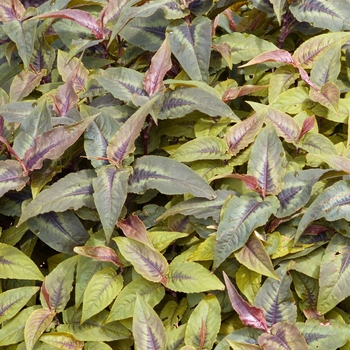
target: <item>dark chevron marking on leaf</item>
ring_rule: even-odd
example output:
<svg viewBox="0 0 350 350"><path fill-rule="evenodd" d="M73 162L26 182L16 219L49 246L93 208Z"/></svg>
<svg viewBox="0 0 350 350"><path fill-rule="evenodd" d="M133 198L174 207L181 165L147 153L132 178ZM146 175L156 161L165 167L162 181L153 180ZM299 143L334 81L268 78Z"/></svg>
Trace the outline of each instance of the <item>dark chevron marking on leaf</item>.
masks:
<svg viewBox="0 0 350 350"><path fill-rule="evenodd" d="M118 83L127 89L133 94L135 93L141 96L145 96L146 94L144 90L142 88L134 86L125 82L121 80L118 80L117 83Z"/></svg>
<svg viewBox="0 0 350 350"><path fill-rule="evenodd" d="M2 256L0 256L0 264L11 265L12 265L14 264L10 261L6 259Z"/></svg>
<svg viewBox="0 0 350 350"><path fill-rule="evenodd" d="M148 32L155 35L156 36L160 39L163 40L165 39L165 33L166 27L150 27L138 26L134 25L136 26L132 26L130 27L134 28Z"/></svg>
<svg viewBox="0 0 350 350"><path fill-rule="evenodd" d="M176 108L184 106L188 106L195 105L196 103L191 101L178 98L170 97L170 98L165 100L163 103L161 110L161 112L164 112L172 108Z"/></svg>
<svg viewBox="0 0 350 350"><path fill-rule="evenodd" d="M302 11L309 12L307 11L313 12L326 13L332 16L336 17L340 19L344 19L336 13L332 11L328 8L322 3L317 0L308 0L308 2L305 2L299 5L300 10Z"/></svg>
<svg viewBox="0 0 350 350"><path fill-rule="evenodd" d="M290 202L294 199L295 195L299 193L304 187L300 185L298 186L296 186L285 189L282 190L277 196L281 204L281 208L283 209L287 209L289 205Z"/></svg>

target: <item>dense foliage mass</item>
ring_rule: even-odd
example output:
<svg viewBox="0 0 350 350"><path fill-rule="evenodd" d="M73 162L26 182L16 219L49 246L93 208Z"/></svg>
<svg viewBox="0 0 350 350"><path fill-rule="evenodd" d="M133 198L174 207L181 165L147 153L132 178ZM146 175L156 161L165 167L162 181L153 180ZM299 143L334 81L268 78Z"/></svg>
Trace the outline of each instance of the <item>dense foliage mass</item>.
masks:
<svg viewBox="0 0 350 350"><path fill-rule="evenodd" d="M18 0L1 0L0 5L0 342L1 349L33 350L72 349L205 350L350 349L350 177L349 117L350 113L350 0L215 0L54 0L26 10Z"/></svg>

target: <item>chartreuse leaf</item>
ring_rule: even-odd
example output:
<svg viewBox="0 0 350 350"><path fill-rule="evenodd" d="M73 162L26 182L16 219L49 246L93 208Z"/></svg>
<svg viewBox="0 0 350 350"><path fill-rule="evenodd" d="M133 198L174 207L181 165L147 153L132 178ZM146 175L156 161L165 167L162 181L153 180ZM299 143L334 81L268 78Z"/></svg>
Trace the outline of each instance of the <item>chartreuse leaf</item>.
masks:
<svg viewBox="0 0 350 350"><path fill-rule="evenodd" d="M314 200L300 221L295 238L295 243L310 223L323 217L328 221L334 221L343 218L350 221L350 212L349 210L350 206L349 202L350 196L350 182L347 180L342 180L327 188Z"/></svg>
<svg viewBox="0 0 350 350"><path fill-rule="evenodd" d="M268 91L269 102L272 103L280 94L288 89L290 85L294 83L298 75L295 70L295 68L291 65L285 65L278 68L271 74L270 83Z"/></svg>
<svg viewBox="0 0 350 350"><path fill-rule="evenodd" d="M253 328L249 327L245 327L240 329L235 330L228 335L222 339L216 347L215 350L230 350L230 345L229 347L228 341L234 344L238 343L238 344L243 346L242 348L238 347L237 350L256 350L253 348L248 348L250 347L245 348L244 345L248 346L258 344L258 337L263 331ZM258 349L262 349L259 346Z"/></svg>
<svg viewBox="0 0 350 350"><path fill-rule="evenodd" d="M295 325L291 323L285 322L279 322L273 325L271 329L271 333L265 333L261 335L258 340L260 346L264 349L280 349L287 348L291 350L307 350L309 349L305 339L300 333L299 329Z"/></svg>
<svg viewBox="0 0 350 350"><path fill-rule="evenodd" d="M237 286L244 296L248 299L249 303L253 303L257 293L259 290L261 286L261 282L262 278L261 274L258 273L248 269L248 268L243 265L241 265L237 271L235 277Z"/></svg>
<svg viewBox="0 0 350 350"><path fill-rule="evenodd" d="M232 349L237 350L261 350L261 347L257 345L245 343L240 342L236 342L229 339L226 339L227 343L229 344Z"/></svg>
<svg viewBox="0 0 350 350"><path fill-rule="evenodd" d="M135 160L133 167L133 173L130 178L128 192L137 193L144 192L150 188L154 188L164 194L179 194L190 193L197 197L204 197L208 199L214 199L216 195L213 189L198 175L188 167L174 160L168 158L156 156L145 156Z"/></svg>
<svg viewBox="0 0 350 350"><path fill-rule="evenodd" d="M273 194L277 195L281 190L283 185L283 179L286 171L285 162L286 164L285 153L282 144L278 137L274 128L270 127L265 127L259 134L253 145L250 158L248 164L248 175L254 176L258 181L258 185L262 190L262 194L264 197L268 194Z"/></svg>
<svg viewBox="0 0 350 350"><path fill-rule="evenodd" d="M204 261L213 260L214 258L214 249L215 245L216 237L215 235L211 235L203 242L199 244L196 250L189 256L187 260L190 261Z"/></svg>
<svg viewBox="0 0 350 350"><path fill-rule="evenodd" d="M186 72L192 80L208 81L209 64L211 48L211 22L208 18L199 16L192 21L190 25L184 20L179 20L174 22L168 26L167 30L169 34L169 39L172 52Z"/></svg>
<svg viewBox="0 0 350 350"><path fill-rule="evenodd" d="M56 348L64 350L74 349L75 350L83 349L84 345L84 342L77 340L72 334L61 332L53 332L55 333L50 333L44 334L40 337L40 341L50 345Z"/></svg>
<svg viewBox="0 0 350 350"><path fill-rule="evenodd" d="M187 324L183 324L181 325L167 330L167 343L166 350L175 350L182 346L185 346L184 340L185 336L185 332L187 327Z"/></svg>
<svg viewBox="0 0 350 350"><path fill-rule="evenodd" d="M332 156L331 158L338 153L336 149L331 140L324 135L322 134L310 133L306 133L300 140L298 144L299 147L307 151L307 152L323 156L324 155L331 154Z"/></svg>
<svg viewBox="0 0 350 350"><path fill-rule="evenodd" d="M14 160L2 160L0 163L0 198L7 192L11 190L15 190L20 191L26 184L29 178L23 174L23 169L20 163Z"/></svg>
<svg viewBox="0 0 350 350"><path fill-rule="evenodd" d="M215 295L210 294L205 297L197 306L192 313L188 321L185 336L185 344L193 347L197 349L211 349L215 341L220 328L221 320L221 308L219 303Z"/></svg>
<svg viewBox="0 0 350 350"><path fill-rule="evenodd" d="M148 236L151 242L152 246L156 249L161 252L165 249L172 243L178 239L186 237L188 237L189 234L185 232L163 231L150 231L149 233L148 231Z"/></svg>
<svg viewBox="0 0 350 350"><path fill-rule="evenodd" d="M310 350L327 349L331 350L335 350L342 347L349 339L349 325L334 319L330 319L325 322L322 320L312 319L308 319L305 323L297 322L296 325L299 329L301 333L304 337Z"/></svg>
<svg viewBox="0 0 350 350"><path fill-rule="evenodd" d="M63 261L58 265L46 276L43 284L41 296L41 303L43 306L55 311L56 312L62 312L65 308L70 298L70 295L73 288L73 282L75 271L76 265L79 258L78 256L74 256L70 258Z"/></svg>
<svg viewBox="0 0 350 350"><path fill-rule="evenodd" d="M172 300L168 301L161 311L159 316L162 321L164 326L166 330L167 331L176 327L177 327L183 316L186 310L188 305L187 300L188 299L184 298L178 303L178 302L174 300Z"/></svg>
<svg viewBox="0 0 350 350"><path fill-rule="evenodd" d="M9 245L0 242L0 278L5 279L17 279L34 280L38 280L43 281L44 277L34 262L26 255L18 249Z"/></svg>
<svg viewBox="0 0 350 350"><path fill-rule="evenodd" d="M253 192L238 197L234 196L228 203L223 214L222 220L220 222L217 233L217 243L214 250L214 267L218 267L230 254L236 251L244 245L253 231L258 227L263 225L267 222L269 217L276 212L279 206L279 203L276 197L272 196L267 197L264 201L260 196Z"/></svg>
<svg viewBox="0 0 350 350"><path fill-rule="evenodd" d="M331 240L327 247L321 262L319 282L320 288L317 304L317 308L320 313L324 314L332 309L341 301L350 295L350 292L347 286L348 286L350 275L349 260L350 262L350 239L337 233Z"/></svg>
<svg viewBox="0 0 350 350"><path fill-rule="evenodd" d="M113 165L111 165L102 167L97 170L97 177L92 180L92 183L94 191L93 195L96 208L99 214L106 238L108 244L115 227L116 222L118 219L123 207L127 194L127 186L130 173L129 169L118 169Z"/></svg>
<svg viewBox="0 0 350 350"><path fill-rule="evenodd" d="M147 280L141 277L133 281L126 285L118 295L111 309L107 319L106 318L106 323L127 318L132 317L137 294L141 296L152 308L159 303L163 299L165 292L165 288L159 283L154 283Z"/></svg>
<svg viewBox="0 0 350 350"><path fill-rule="evenodd" d="M74 306L63 311L63 324L60 324L57 328L57 332L66 332L72 334L77 339L83 341L113 341L121 339L125 339L130 336L130 332L123 325L118 322L112 322L105 325L105 321L108 315L108 311L104 310L88 319L82 324L80 323L82 314L80 309L77 310Z"/></svg>
<svg viewBox="0 0 350 350"><path fill-rule="evenodd" d="M157 350L161 350L165 349L166 343L166 334L165 329L162 322L157 314L147 302L141 297L138 294L136 297L133 319L133 323L132 328L135 345L137 349Z"/></svg>
<svg viewBox="0 0 350 350"><path fill-rule="evenodd" d="M276 272L279 278L279 281L270 277L266 280L255 298L254 305L264 310L264 312L268 326L272 326L278 322L285 321L293 323L296 321L297 309L290 286L292 279L290 275L287 272L288 265L286 265L277 269Z"/></svg>
<svg viewBox="0 0 350 350"><path fill-rule="evenodd" d="M174 261L169 266L169 272L167 276L168 281L167 286L170 290L186 293L197 293L206 291L211 290L223 290L224 286L217 277L208 270L198 263L186 261L180 261L178 262Z"/></svg>
<svg viewBox="0 0 350 350"><path fill-rule="evenodd" d="M4 324L0 330L0 346L5 346L18 343L24 340L24 332L25 324L27 320L34 310L38 309L41 306L36 305L24 309L21 311L14 317L10 320Z"/></svg>
<svg viewBox="0 0 350 350"><path fill-rule="evenodd" d="M84 295L82 313L82 317L81 321L82 323L108 306L115 298L123 287L123 277L116 273L115 269L108 267L94 274L94 275L89 282L86 288Z"/></svg>
<svg viewBox="0 0 350 350"><path fill-rule="evenodd" d="M112 239L116 242L121 253L124 257L127 260L133 265L136 271L146 279L153 282L160 282L166 285L166 280L165 276L168 271L168 265L167 261L163 255L154 249L144 244L129 238L123 237L116 237Z"/></svg>
<svg viewBox="0 0 350 350"><path fill-rule="evenodd" d="M18 223L18 225L34 216L52 211L61 212L71 209L76 210L84 206L91 208L94 208L92 180L96 175L93 170L88 169L69 174L59 180L48 188L43 191L23 210L22 215Z"/></svg>
<svg viewBox="0 0 350 350"><path fill-rule="evenodd" d="M105 343L101 342L93 341L88 341L90 342L85 342L84 349L87 350L113 350L110 346Z"/></svg>
<svg viewBox="0 0 350 350"><path fill-rule="evenodd" d="M178 148L172 153L170 158L180 162L190 162L199 160L218 159L230 159L230 155L227 154L227 146L225 142L221 139L217 137L207 136L203 137L198 137L195 139L187 142Z"/></svg>
<svg viewBox="0 0 350 350"><path fill-rule="evenodd" d="M40 287L20 287L5 291L0 294L0 324L7 320L15 316L27 303L32 296L39 291Z"/></svg>
<svg viewBox="0 0 350 350"><path fill-rule="evenodd" d="M263 245L259 239L253 233L250 237L244 246L239 250L235 252L235 256L238 261L249 269L266 276L278 279L278 277L274 269L270 258Z"/></svg>
<svg viewBox="0 0 350 350"><path fill-rule="evenodd" d="M41 308L33 311L29 316L26 322L24 330L24 337L27 350L32 350L34 346L40 337L50 325L56 313L55 312L45 308Z"/></svg>

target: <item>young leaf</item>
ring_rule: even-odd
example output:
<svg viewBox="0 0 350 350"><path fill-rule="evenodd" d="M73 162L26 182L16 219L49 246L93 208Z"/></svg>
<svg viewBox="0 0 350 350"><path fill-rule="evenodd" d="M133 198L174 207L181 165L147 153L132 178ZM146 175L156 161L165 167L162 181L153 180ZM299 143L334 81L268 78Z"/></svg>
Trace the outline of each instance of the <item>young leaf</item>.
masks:
<svg viewBox="0 0 350 350"><path fill-rule="evenodd" d="M221 320L220 314L221 312L221 308L219 303L215 295L208 295L200 302L192 313L188 321L186 329L185 337L185 341L186 345L192 346L196 349L211 349L215 341L220 328Z"/></svg>
<svg viewBox="0 0 350 350"><path fill-rule="evenodd" d="M1 22L6 23L17 19L18 21L22 17L26 10L22 3L18 0L4 0L0 5L0 20Z"/></svg>
<svg viewBox="0 0 350 350"><path fill-rule="evenodd" d="M234 87L227 90L226 90L222 97L223 101L225 102L236 99L236 98L260 91L265 89L269 86L267 85L242 85L244 86Z"/></svg>
<svg viewBox="0 0 350 350"><path fill-rule="evenodd" d="M174 262L169 265L169 272L167 276L168 281L167 288L174 291L186 293L196 293L203 292L211 290L224 290L224 286L218 278L208 270L201 265L194 262L185 261L181 262Z"/></svg>
<svg viewBox="0 0 350 350"><path fill-rule="evenodd" d="M29 178L23 174L23 169L21 165L18 161L14 160L0 160L0 198L7 192L11 190L15 190L19 191L24 188Z"/></svg>
<svg viewBox="0 0 350 350"><path fill-rule="evenodd" d="M24 332L24 336L26 347L26 349L31 350L35 347L34 346L41 336L50 325L56 313L48 309L43 308L39 309L33 311L28 318L26 322Z"/></svg>
<svg viewBox="0 0 350 350"><path fill-rule="evenodd" d="M228 294L229 298L234 309L238 314L242 322L246 326L248 326L266 331L269 331L267 326L265 317L263 313L263 310L257 307L249 305L240 295L224 271L223 274Z"/></svg>
<svg viewBox="0 0 350 350"><path fill-rule="evenodd" d="M165 349L166 343L166 334L165 329L159 317L149 304L141 297L137 294L135 305L133 319L133 324L132 328L135 344L138 349L161 350Z"/></svg>
<svg viewBox="0 0 350 350"><path fill-rule="evenodd" d="M127 260L133 265L136 271L146 279L153 282L160 282L166 285L167 281L165 277L168 271L168 265L167 261L163 255L157 251L144 244L134 240L123 237L116 237L112 239L116 242L121 253L124 257Z"/></svg>
<svg viewBox="0 0 350 350"><path fill-rule="evenodd" d="M277 349L282 347L287 349L294 350L308 350L309 348L304 337L300 333L299 329L293 324L286 322L280 322L272 326L271 333L265 333L260 336L258 340L260 346L264 349Z"/></svg>
<svg viewBox="0 0 350 350"><path fill-rule="evenodd" d="M77 210L83 206L86 206L90 208L94 208L94 204L92 195L93 191L92 184L92 180L95 176L95 171L88 169L69 174L59 180L48 188L43 191L23 210L22 215L18 223L18 225L34 216L52 211L61 212L71 209Z"/></svg>
<svg viewBox="0 0 350 350"><path fill-rule="evenodd" d="M8 290L0 294L0 324L15 316L27 303L34 294L38 292L40 288L34 286L32 287L21 287Z"/></svg>
<svg viewBox="0 0 350 350"><path fill-rule="evenodd" d="M243 295L247 298L248 302L252 304L258 292L261 287L262 275L253 271L249 269L242 264L238 269L235 276L236 283L239 289Z"/></svg>
<svg viewBox="0 0 350 350"><path fill-rule="evenodd" d="M186 298L184 298L178 303L177 301L173 300L168 301L161 311L159 316L162 321L166 331L173 329L178 326L187 309L188 303Z"/></svg>
<svg viewBox="0 0 350 350"><path fill-rule="evenodd" d="M196 17L190 25L183 20L179 20L168 26L167 30L169 34L169 38L171 49L175 57L177 58L181 65L192 80L208 81L209 64L211 48L211 23L209 19L205 17Z"/></svg>
<svg viewBox="0 0 350 350"><path fill-rule="evenodd" d="M44 277L34 262L26 255L21 251L16 248L6 244L0 242L0 278L5 279L17 279L34 280L38 280L43 281Z"/></svg>
<svg viewBox="0 0 350 350"><path fill-rule="evenodd" d="M76 350L83 349L84 345L84 342L78 340L72 335L68 333L60 332L53 332L55 333L50 333L44 334L40 337L40 341L50 345L54 347L54 348L58 348L64 350L72 349Z"/></svg>
<svg viewBox="0 0 350 350"><path fill-rule="evenodd" d="M96 116L96 115L83 119L83 120L75 124L67 126L60 126L45 132L34 139L34 145L27 150L23 158L23 162L29 170L40 169L42 166L45 159L55 159L60 157L68 147L74 144L87 127L93 120Z"/></svg>
<svg viewBox="0 0 350 350"><path fill-rule="evenodd" d="M188 235L190 234L185 232L163 231L151 231L147 233L149 234L148 235L152 245L157 250L161 252L165 250L167 247L178 239L186 237L190 236Z"/></svg>
<svg viewBox="0 0 350 350"><path fill-rule="evenodd" d="M121 267L123 266L114 250L108 247L104 246L83 246L81 247L76 247L74 248L74 252L80 255L101 261L106 262L110 262L117 266L117 267Z"/></svg>
<svg viewBox="0 0 350 350"><path fill-rule="evenodd" d="M133 165L133 173L130 178L128 191L134 193L139 193L144 192L150 188L154 188L164 194L179 194L190 193L197 197L203 197L208 199L212 199L216 198L216 194L204 179L203 179L187 166L168 158L156 156L146 156L136 159Z"/></svg>
<svg viewBox="0 0 350 350"><path fill-rule="evenodd" d="M88 319L99 312L107 307L115 298L119 293L123 286L123 277L117 274L113 268L108 267L94 274L87 286L84 294L81 323L85 322Z"/></svg>
<svg viewBox="0 0 350 350"><path fill-rule="evenodd" d="M219 225L217 235L217 241L214 252L214 268L216 268L232 253L236 251L244 245L253 231L258 227L265 224L270 216L276 212L279 205L279 203L276 197L272 196L267 197L264 201L256 193L251 193L238 197L233 197L228 203L222 219Z"/></svg>
<svg viewBox="0 0 350 350"><path fill-rule="evenodd" d="M338 107L340 99L340 90L338 86L334 83L332 81L328 81L323 84L320 91L310 90L310 96L314 101L319 103L337 114L338 114ZM339 73L340 72L338 72L337 77Z"/></svg>
<svg viewBox="0 0 350 350"><path fill-rule="evenodd" d="M127 169L117 169L113 164L108 166L102 167L97 170L97 177L92 180L92 183L94 191L93 195L96 208L99 214L106 238L107 244L108 244L122 209L127 196L127 191L128 179L131 172Z"/></svg>
<svg viewBox="0 0 350 350"><path fill-rule="evenodd" d="M79 98L73 87L75 78L75 74L70 76L69 76L68 80L62 85L58 86L56 93L53 97L54 101L53 111L59 116L62 117L66 116L69 111L79 102Z"/></svg>

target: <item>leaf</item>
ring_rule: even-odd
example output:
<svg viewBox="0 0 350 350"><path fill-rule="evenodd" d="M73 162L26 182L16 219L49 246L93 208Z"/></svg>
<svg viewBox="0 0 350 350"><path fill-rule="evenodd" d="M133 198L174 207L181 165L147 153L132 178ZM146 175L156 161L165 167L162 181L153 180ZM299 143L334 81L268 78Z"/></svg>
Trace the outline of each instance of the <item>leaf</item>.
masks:
<svg viewBox="0 0 350 350"><path fill-rule="evenodd" d="M26 349L31 350L35 347L34 346L41 336L50 325L55 315L55 312L43 308L39 309L33 311L28 318L26 322L24 332L24 336L26 347Z"/></svg>
<svg viewBox="0 0 350 350"><path fill-rule="evenodd" d="M4 279L37 280L42 281L44 277L39 269L31 259L21 251L16 248L6 244L0 242L0 278Z"/></svg>
<svg viewBox="0 0 350 350"><path fill-rule="evenodd" d="M168 158L156 156L146 156L136 159L133 165L133 173L130 178L128 191L134 193L144 192L152 187L164 194L179 194L190 193L197 197L203 197L208 199L212 199L216 198L216 194L204 179L203 179L187 166Z"/></svg>
<svg viewBox="0 0 350 350"><path fill-rule="evenodd" d="M73 173L71 173L62 178L48 188L44 190L31 202L28 205L23 211L20 219L18 225L34 216L52 211L61 212L71 209L77 210L83 206L86 206L90 208L94 208L94 205L92 195L93 191L92 186L92 180L95 176L95 171L88 169L87 170L83 170Z"/></svg>
<svg viewBox="0 0 350 350"><path fill-rule="evenodd" d="M56 93L53 97L54 101L54 106L53 111L59 116L66 116L69 111L73 109L74 105L75 107L79 101L79 98L73 87L75 78L75 74L70 76L66 82L58 87Z"/></svg>
<svg viewBox="0 0 350 350"><path fill-rule="evenodd" d="M272 326L270 334L266 333L262 334L259 338L259 345L264 349L268 350L283 349L287 348L291 350L307 350L309 349L304 337L300 333L299 329L293 324L286 322L280 322Z"/></svg>
<svg viewBox="0 0 350 350"><path fill-rule="evenodd" d="M54 268L45 278L42 289L41 298L41 302L43 306L49 309L58 313L63 311L67 304L70 299L70 295L73 288L73 282L75 271L76 265L78 260L78 256L74 256L63 261Z"/></svg>
<svg viewBox="0 0 350 350"><path fill-rule="evenodd" d="M167 35L165 40L159 49L153 57L151 61L150 68L146 71L144 80L143 82L144 88L147 92L149 96L151 96L160 90L164 86L163 81L165 74L170 70L172 66L170 45L169 40Z"/></svg>
<svg viewBox="0 0 350 350"><path fill-rule="evenodd" d="M241 68L246 67L252 65L258 64L266 62L274 62L291 64L295 67L295 62L291 54L287 51L280 49L276 49L278 50L274 50L262 53L255 57L245 64L238 67Z"/></svg>
<svg viewBox="0 0 350 350"><path fill-rule="evenodd" d="M52 333L44 334L40 337L40 341L50 345L56 348L64 350L68 350L72 349L76 350L83 349L84 346L84 342L80 341L79 341L72 335L68 333L60 332L56 332Z"/></svg>
<svg viewBox="0 0 350 350"><path fill-rule="evenodd" d="M236 283L238 287L241 292L248 300L248 302L252 304L261 286L262 275L253 271L249 269L242 264L238 269L235 276Z"/></svg>
<svg viewBox="0 0 350 350"><path fill-rule="evenodd" d="M165 276L168 271L168 265L167 261L164 256L157 251L144 244L134 240L123 237L116 237L112 239L116 242L121 253L127 261L128 261L132 264L137 272L146 279L153 282L160 282L163 284L167 284Z"/></svg>
<svg viewBox="0 0 350 350"><path fill-rule="evenodd" d="M65 126L60 126L45 132L34 139L34 145L27 150L23 158L23 162L29 170L40 169L43 165L43 161L47 159L57 159L63 154L66 149L75 143L86 128L93 120L97 116L95 115L84 119L76 124Z"/></svg>
<svg viewBox="0 0 350 350"><path fill-rule="evenodd" d="M33 101L23 101L19 102L14 102L0 106L0 112L2 116L6 121L11 122L17 122L21 124L24 122L28 115L32 112L33 108Z"/></svg>
<svg viewBox="0 0 350 350"><path fill-rule="evenodd" d="M307 133L301 138L299 143L298 146L306 150L307 152L319 155L323 157L327 155L328 154L333 155L329 158L333 160L333 156L338 157L336 149L331 140L324 135L322 134L311 133Z"/></svg>
<svg viewBox="0 0 350 350"><path fill-rule="evenodd" d="M189 235L189 234L185 232L163 231L151 231L147 233L149 237L152 245L157 250L161 252L167 248L167 247L178 239L186 237L190 236Z"/></svg>
<svg viewBox="0 0 350 350"><path fill-rule="evenodd" d="M219 225L217 233L217 241L214 252L214 268L216 268L232 253L236 251L244 245L253 231L258 227L263 225L267 222L269 217L276 212L279 205L277 198L273 196L267 197L264 201L256 194L254 192L238 197L234 196L228 203L226 207Z"/></svg>
<svg viewBox="0 0 350 350"><path fill-rule="evenodd" d="M135 346L140 349L161 350L165 349L166 341L166 333L162 322L159 317L149 304L141 298L138 294L136 298L134 313L133 318L133 324L132 329L134 338Z"/></svg>
<svg viewBox="0 0 350 350"><path fill-rule="evenodd" d="M260 330L269 331L267 326L265 317L263 313L263 310L257 307L249 305L240 295L224 271L223 274L228 294L229 298L234 309L238 314L240 319L245 326L249 326Z"/></svg>
<svg viewBox="0 0 350 350"><path fill-rule="evenodd" d="M21 165L18 161L12 160L2 160L0 163L0 197L1 197L10 190L14 190L19 191L24 188L29 178L23 174L23 169Z"/></svg>
<svg viewBox="0 0 350 350"><path fill-rule="evenodd" d="M109 267L95 273L89 282L87 286L84 294L81 323L85 322L88 319L99 312L107 307L115 298L119 293L123 286L123 277L117 274L113 268Z"/></svg>
<svg viewBox="0 0 350 350"><path fill-rule="evenodd" d="M316 119L314 115L305 119L303 122L302 128L299 137L300 140L305 134L313 129L316 123Z"/></svg>
<svg viewBox="0 0 350 350"><path fill-rule="evenodd" d="M278 277L274 269L271 261L269 256L260 240L253 233L250 237L244 246L239 250L235 252L235 256L238 261L249 269L266 276L278 279Z"/></svg>
<svg viewBox="0 0 350 350"><path fill-rule="evenodd" d="M113 165L112 165L102 167L97 170L97 177L92 180L92 183L94 191L93 195L95 204L105 233L107 244L111 237L127 196L127 186L130 173L129 169L118 169Z"/></svg>
<svg viewBox="0 0 350 350"><path fill-rule="evenodd" d="M0 21L4 23L5 23L18 19L18 21L22 17L26 10L22 3L18 0L12 1L14 0L4 0L0 5Z"/></svg>
<svg viewBox="0 0 350 350"><path fill-rule="evenodd" d="M176 292L191 293L196 293L203 292L211 290L224 290L224 286L217 277L201 265L197 263L193 262L185 261L180 262L172 262L169 266L169 272L167 276L168 281L167 288L171 290Z"/></svg>
<svg viewBox="0 0 350 350"><path fill-rule="evenodd" d="M159 99L156 97L145 103L142 107L141 107L131 116L128 119L119 129L111 139L108 145L107 150L107 155L109 159L119 167L126 158L135 150L135 141L139 136L148 115L151 111L154 105Z"/></svg>
<svg viewBox="0 0 350 350"><path fill-rule="evenodd" d="M322 315L329 311L344 299L350 295L347 287L349 280L350 273L349 264L350 251L349 248L349 238L336 234L331 240L327 247L321 262L319 282L320 288L317 304L317 309Z"/></svg>
<svg viewBox="0 0 350 350"><path fill-rule="evenodd" d="M301 333L304 337L307 343L310 350L324 349L335 350L340 348L348 342L349 338L349 325L335 319L330 319L325 322L322 320L312 319L308 319L305 323L297 322L296 325L299 329Z"/></svg>
<svg viewBox="0 0 350 350"><path fill-rule="evenodd" d="M186 298L184 298L178 303L177 301L173 300L168 301L161 311L159 316L162 321L162 322L167 333L171 330L179 326L179 324L187 309L188 303Z"/></svg>
<svg viewBox="0 0 350 350"><path fill-rule="evenodd" d="M270 277L266 280L255 298L254 305L262 309L263 309L267 324L270 327L276 324L276 323L284 321L293 323L296 321L297 309L290 286L292 280L291 276L287 272L288 266L284 266L277 269L276 272L279 278L279 281Z"/></svg>
<svg viewBox="0 0 350 350"><path fill-rule="evenodd" d="M44 242L50 247L59 252L63 252L69 254L73 252L73 248L78 245L83 245L88 240L89 236L86 231L86 230L80 221L73 212L69 211L58 213L51 211L51 212L35 216L27 220L28 227L31 231L38 236L40 240Z"/></svg>
<svg viewBox="0 0 350 350"><path fill-rule="evenodd" d="M18 314L19 311L24 307L34 294L38 292L40 288L32 286L34 287L23 287L15 288L5 291L0 294L0 323L4 322Z"/></svg>
<svg viewBox="0 0 350 350"><path fill-rule="evenodd" d="M118 257L118 256L113 249L105 246L85 246L81 247L76 247L72 250L76 253L80 255L94 259L105 262L110 262L117 266L117 267L121 267L123 266L120 261Z"/></svg>
<svg viewBox="0 0 350 350"><path fill-rule="evenodd" d="M192 346L196 349L211 349L215 341L220 328L221 320L220 314L221 312L221 308L219 303L215 295L207 295L197 306L193 311L188 321L186 329L185 338L185 342L187 346Z"/></svg>
<svg viewBox="0 0 350 350"><path fill-rule="evenodd" d="M144 278L140 277L126 285L118 295L114 303L111 308L110 312L107 319L106 318L106 323L131 317L133 315L136 298L137 294L138 295L142 296L145 301L152 307L156 305L163 299L165 292L164 287L159 283L155 283L148 281Z"/></svg>
<svg viewBox="0 0 350 350"><path fill-rule="evenodd" d="M282 144L273 128L265 127L259 134L252 148L251 155L248 164L248 169L247 173L257 178L259 187L262 189L262 194L264 198L267 194L273 194L277 195L281 190L283 185L283 179L286 171L285 164L285 153Z"/></svg>
<svg viewBox="0 0 350 350"><path fill-rule="evenodd" d="M285 0L269 0L270 2L273 6L274 11L276 15L279 25L281 25L282 21L282 16L285 12L285 6L287 1Z"/></svg>
<svg viewBox="0 0 350 350"><path fill-rule="evenodd" d="M225 142L221 139L217 137L209 136L202 137L198 137L194 139L187 142L178 148L171 154L171 158L177 161L182 162L190 162L199 160L216 159L229 159L230 157L227 153L227 146Z"/></svg>
<svg viewBox="0 0 350 350"><path fill-rule="evenodd" d="M334 221L343 218L350 221L350 214L349 210L350 206L349 199L350 201L350 182L346 180L342 180L327 188L315 199L307 210L299 223L295 238L295 242L297 242L301 235L310 223L324 217L328 221Z"/></svg>
<svg viewBox="0 0 350 350"><path fill-rule="evenodd" d="M208 74L211 46L211 23L209 19L204 17L196 17L190 25L183 20L179 20L168 26L169 39L172 52L186 72L192 80L207 81L208 79Z"/></svg>

